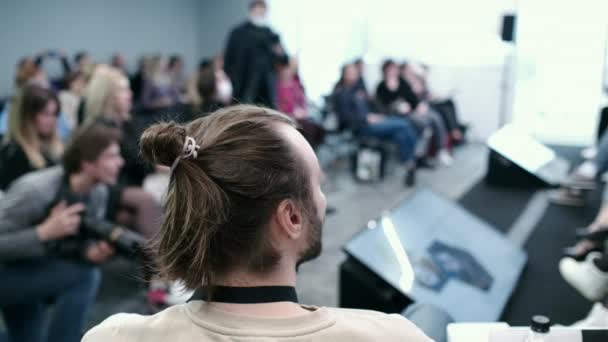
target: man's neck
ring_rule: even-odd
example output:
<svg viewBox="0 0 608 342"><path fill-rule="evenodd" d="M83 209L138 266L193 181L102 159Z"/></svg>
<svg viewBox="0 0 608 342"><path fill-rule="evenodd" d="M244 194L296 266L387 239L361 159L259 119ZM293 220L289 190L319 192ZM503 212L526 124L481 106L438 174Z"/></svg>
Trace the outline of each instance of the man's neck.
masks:
<svg viewBox="0 0 608 342"><path fill-rule="evenodd" d="M284 286L296 286L296 272L295 263L281 263L272 273L262 274L253 273L246 270L237 270L217 280L217 285L236 287ZM300 307L299 304L290 302L280 302L253 304L238 304L232 303L212 302L211 305L225 311L241 315L269 318L281 318L302 315L309 311Z"/></svg>
<svg viewBox="0 0 608 342"><path fill-rule="evenodd" d="M88 175L82 172L78 172L69 176L70 191L77 194L85 194L91 191L96 184L96 182L91 179Z"/></svg>

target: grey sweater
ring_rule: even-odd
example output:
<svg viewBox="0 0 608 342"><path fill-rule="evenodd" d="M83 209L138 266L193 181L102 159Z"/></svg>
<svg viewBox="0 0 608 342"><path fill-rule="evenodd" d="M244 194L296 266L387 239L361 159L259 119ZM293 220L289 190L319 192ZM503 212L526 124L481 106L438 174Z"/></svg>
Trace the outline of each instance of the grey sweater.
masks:
<svg viewBox="0 0 608 342"><path fill-rule="evenodd" d="M0 263L40 257L45 256L45 245L37 238L36 227L44 221L48 215L49 211L59 192L65 172L61 166L54 167L30 173L18 179L11 185L0 199ZM108 189L106 185L99 184L90 192L90 201L84 214L101 219L105 216L108 196Z"/></svg>

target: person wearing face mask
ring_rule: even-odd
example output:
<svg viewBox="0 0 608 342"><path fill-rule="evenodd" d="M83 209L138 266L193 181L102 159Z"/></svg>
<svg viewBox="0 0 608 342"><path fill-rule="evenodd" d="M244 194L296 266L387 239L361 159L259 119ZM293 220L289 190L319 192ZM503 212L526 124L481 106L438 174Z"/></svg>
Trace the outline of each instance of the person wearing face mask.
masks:
<svg viewBox="0 0 608 342"><path fill-rule="evenodd" d="M225 70L234 87L234 98L241 103L249 103L262 104L276 109L275 96L275 74L274 65L278 62L286 63L287 57L281 45L280 37L267 26L267 3L262 0L255 0L250 3L249 10L249 19L244 23L236 27L229 35L225 51Z"/></svg>
<svg viewBox="0 0 608 342"><path fill-rule="evenodd" d="M59 112L59 102L56 96L52 91L36 85L28 85L18 94L9 116L8 130L0 149L0 190L5 190L14 180L27 173L54 165L63 151L63 146L58 136L57 123Z"/></svg>

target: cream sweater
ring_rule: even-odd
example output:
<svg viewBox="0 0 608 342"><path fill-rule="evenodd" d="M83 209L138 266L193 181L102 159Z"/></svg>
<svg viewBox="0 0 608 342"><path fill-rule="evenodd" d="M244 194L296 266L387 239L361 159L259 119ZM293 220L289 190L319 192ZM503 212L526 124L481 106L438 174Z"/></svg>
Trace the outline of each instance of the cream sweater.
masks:
<svg viewBox="0 0 608 342"><path fill-rule="evenodd" d="M383 341L416 341L425 342L431 340L413 324L400 315L389 315L372 311L331 308L321 308L302 306L311 312L298 317L272 319L241 316L220 310L202 301L192 301L190 303L174 306L152 316L144 316L133 314L118 314L109 318L88 332L82 342L155 342L166 341L171 342L216 341L328 341L332 342Z"/></svg>

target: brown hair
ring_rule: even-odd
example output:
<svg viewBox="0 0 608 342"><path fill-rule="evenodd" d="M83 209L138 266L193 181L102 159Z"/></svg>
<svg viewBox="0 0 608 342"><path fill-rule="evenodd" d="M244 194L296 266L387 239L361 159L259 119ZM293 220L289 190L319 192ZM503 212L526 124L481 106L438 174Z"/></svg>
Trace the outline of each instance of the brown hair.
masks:
<svg viewBox="0 0 608 342"><path fill-rule="evenodd" d="M47 166L43 154L43 150L47 152L49 157L58 159L63 150L63 146L56 130L52 136L47 140L43 141L36 133L34 123L37 115L44 110L48 103L52 101L56 104L55 116L59 116L60 104L56 95L50 90L37 85L32 84L24 87L17 95L10 112L8 121L8 130L4 141L9 141L14 140L21 146L32 166L38 170Z"/></svg>
<svg viewBox="0 0 608 342"><path fill-rule="evenodd" d="M82 162L87 161L92 162L98 159L105 149L113 143L119 143L121 138L121 132L117 127L109 123L99 120L86 124L77 130L72 136L64 154L63 159L63 165L67 174L72 174L80 171Z"/></svg>
<svg viewBox="0 0 608 342"><path fill-rule="evenodd" d="M308 173L288 142L276 128L280 124L296 125L291 119L274 110L247 105L239 105L226 108L182 126L172 122L156 124L145 131L141 139L141 152L149 162L169 166L182 154L186 136L192 137L200 147L196 159L186 158L179 161L172 174L166 199L164 221L159 234L153 246L162 275L171 280L181 279L189 289L215 285L214 280L237 267L246 267L249 271L263 273L272 270L280 260L280 254L271 244L266 227L277 205L284 199L291 199L303 206L310 202Z"/></svg>

